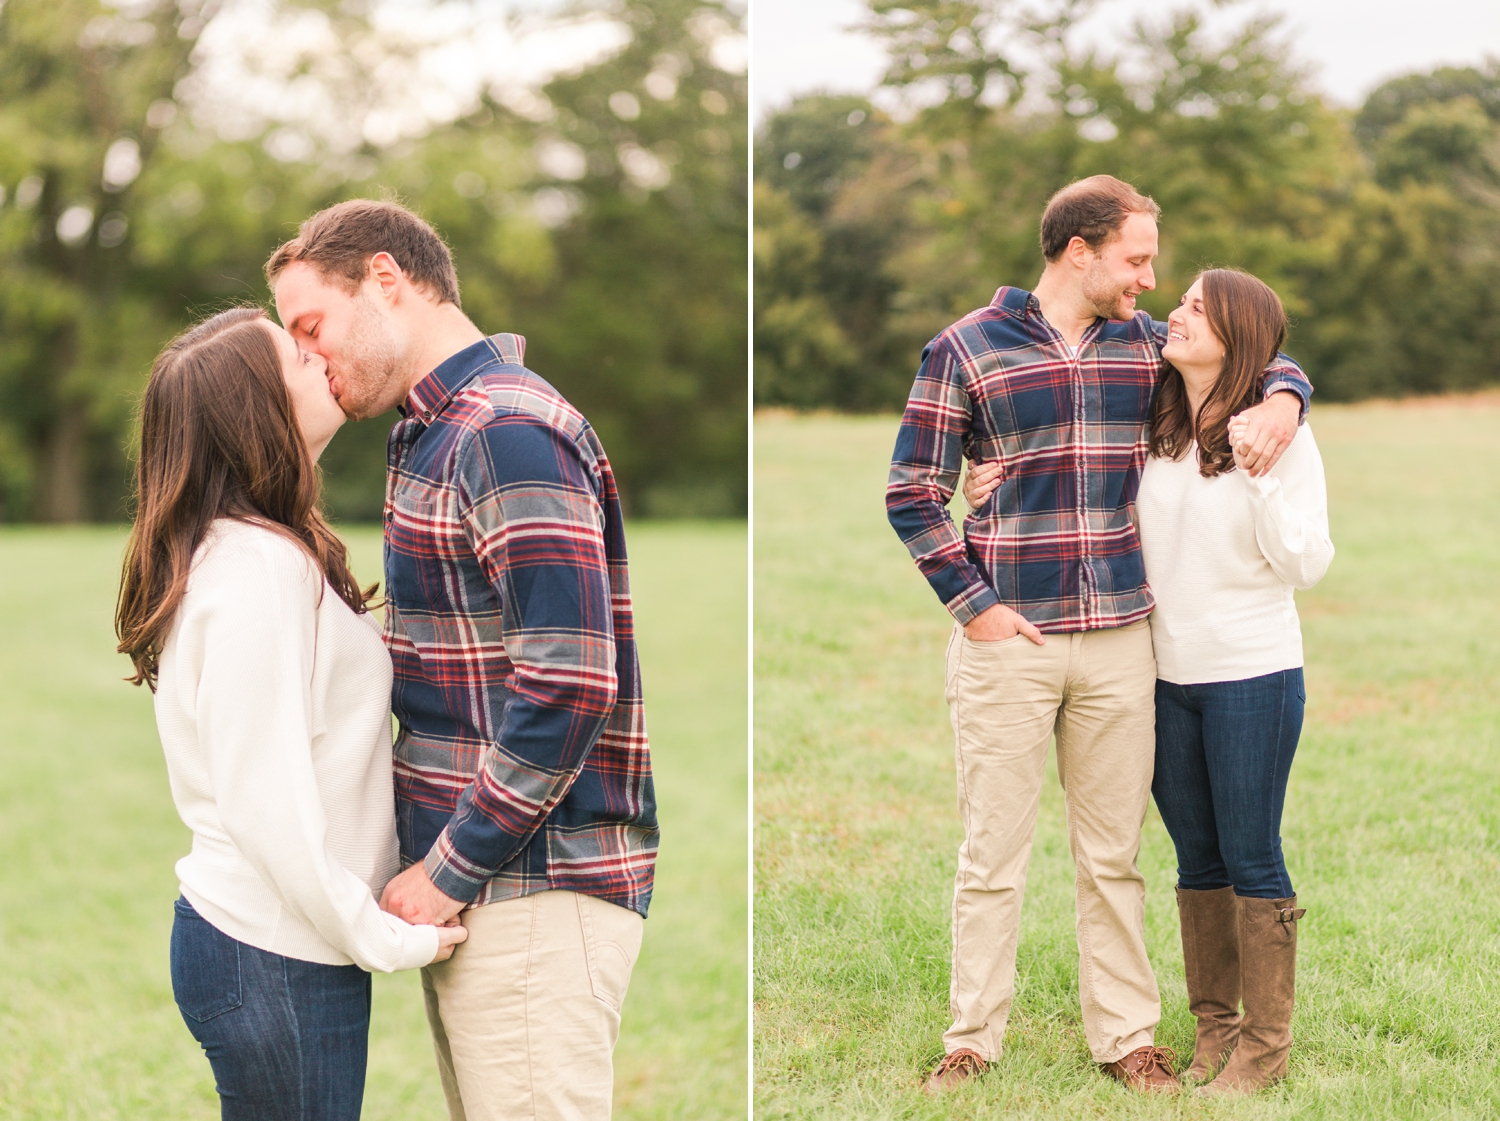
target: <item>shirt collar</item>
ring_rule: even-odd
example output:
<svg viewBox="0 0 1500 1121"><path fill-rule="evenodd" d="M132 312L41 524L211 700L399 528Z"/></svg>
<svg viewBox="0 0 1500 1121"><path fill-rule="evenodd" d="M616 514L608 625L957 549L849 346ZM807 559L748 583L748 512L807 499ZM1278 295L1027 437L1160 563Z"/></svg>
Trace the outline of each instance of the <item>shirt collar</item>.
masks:
<svg viewBox="0 0 1500 1121"><path fill-rule="evenodd" d="M1032 318L1042 318L1039 300L1032 292L1014 287L1001 287L996 292L990 306L1003 310L1024 320ZM1113 322L1101 316L1095 318L1094 322L1085 332L1080 344L1091 339ZM1055 328L1048 324L1048 328L1055 332ZM1136 314L1137 319L1142 313L1138 310Z"/></svg>
<svg viewBox="0 0 1500 1121"><path fill-rule="evenodd" d="M1015 287L1001 286L996 292L990 306L1004 310L1024 319L1033 314L1040 314L1040 306L1035 296L1029 291Z"/></svg>
<svg viewBox="0 0 1500 1121"><path fill-rule="evenodd" d="M477 342L446 359L414 385L405 402L398 408L404 417L418 419L429 426L442 412L455 395L477 375L497 362L503 365L522 365L524 360L525 338L511 333L500 333Z"/></svg>

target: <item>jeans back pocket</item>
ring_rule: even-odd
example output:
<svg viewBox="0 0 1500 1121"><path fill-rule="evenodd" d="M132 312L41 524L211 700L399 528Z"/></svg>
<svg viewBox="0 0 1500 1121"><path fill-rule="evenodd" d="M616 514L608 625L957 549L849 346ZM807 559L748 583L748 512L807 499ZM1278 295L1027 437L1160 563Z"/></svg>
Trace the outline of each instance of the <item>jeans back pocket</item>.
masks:
<svg viewBox="0 0 1500 1121"><path fill-rule="evenodd" d="M242 1006L240 944L201 917L186 899L179 898L174 904L175 916L171 938L170 967L174 998L184 1016L201 1023Z"/></svg>

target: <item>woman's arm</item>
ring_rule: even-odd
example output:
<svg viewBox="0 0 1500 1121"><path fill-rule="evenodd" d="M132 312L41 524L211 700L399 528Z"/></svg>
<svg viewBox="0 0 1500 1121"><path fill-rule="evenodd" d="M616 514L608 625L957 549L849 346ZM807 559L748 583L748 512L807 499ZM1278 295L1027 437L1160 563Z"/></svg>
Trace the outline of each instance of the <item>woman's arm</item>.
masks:
<svg viewBox="0 0 1500 1121"><path fill-rule="evenodd" d="M1268 474L1254 478L1245 470L1240 471L1253 512L1257 543L1278 578L1298 589L1311 588L1324 576L1333 558L1334 548L1329 535L1325 478L1321 458L1310 427L1303 425L1277 466ZM1236 451L1236 464L1240 464L1240 454Z"/></svg>
<svg viewBox="0 0 1500 1121"><path fill-rule="evenodd" d="M1003 478L1003 463L998 459L994 460L970 462L965 471L962 487L962 493L970 513L977 511L999 485Z"/></svg>
<svg viewBox="0 0 1500 1121"><path fill-rule="evenodd" d="M196 721L220 821L236 846L287 908L308 922L328 942L367 970L387 972L428 964L439 951L439 932L432 926L412 926L380 910L367 885L329 853L326 820L312 762L312 681L318 595L325 590L311 563L291 543L243 534L220 544L195 576L194 624L200 627L203 656L194 703Z"/></svg>

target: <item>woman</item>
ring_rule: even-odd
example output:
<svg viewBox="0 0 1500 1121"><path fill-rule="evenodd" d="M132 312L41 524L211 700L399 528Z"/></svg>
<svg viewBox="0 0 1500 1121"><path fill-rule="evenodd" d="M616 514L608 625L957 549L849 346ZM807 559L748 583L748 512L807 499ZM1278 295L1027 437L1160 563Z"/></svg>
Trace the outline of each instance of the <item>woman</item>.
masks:
<svg viewBox="0 0 1500 1121"><path fill-rule="evenodd" d="M157 359L144 392L135 525L127 548L116 621L120 647L135 663L134 683L151 687L174 800L193 837L192 851L175 867L181 883L171 941L172 988L184 1020L210 1058L225 1119L357 1119L363 1095L372 970L408 969L445 959L466 936L462 927L412 926L380 910L374 899L397 870L390 734L390 662L367 606L376 588L361 591L347 565L346 551L318 512L317 458L345 418L328 388L322 360L305 353L258 309L240 308L217 314L174 340Z"/></svg>
<svg viewBox="0 0 1500 1121"><path fill-rule="evenodd" d="M1271 472L1253 478L1243 467L1234 415L1260 401L1263 371L1284 341L1287 317L1271 288L1238 270L1212 269L1200 274L1168 319L1167 362L1153 404L1148 456L1137 499L1138 527L1147 577L1157 602L1151 621L1158 676L1156 692L1157 749L1153 795L1177 850L1179 909L1189 1002L1197 1023L1194 1059L1185 1076L1212 1093L1250 1093L1284 1076L1290 1048L1298 906L1281 851L1280 825L1289 771L1300 733L1305 699L1301 634L1292 592L1315 585L1332 561L1322 463L1310 428L1304 424ZM994 487L999 472L989 464L975 469L964 494L975 505Z"/></svg>

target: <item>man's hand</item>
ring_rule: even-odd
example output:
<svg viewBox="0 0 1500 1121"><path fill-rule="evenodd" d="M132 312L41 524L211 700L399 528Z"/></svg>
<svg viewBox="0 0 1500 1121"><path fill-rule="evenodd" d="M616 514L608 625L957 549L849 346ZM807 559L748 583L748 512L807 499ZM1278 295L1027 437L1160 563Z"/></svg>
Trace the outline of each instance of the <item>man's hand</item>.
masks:
<svg viewBox="0 0 1500 1121"><path fill-rule="evenodd" d="M1229 439L1236 463L1253 476L1263 475L1273 467L1295 436L1300 421L1301 399L1289 390L1276 393L1268 400L1229 418Z"/></svg>
<svg viewBox="0 0 1500 1121"><path fill-rule="evenodd" d="M448 896L435 887L426 872L423 862L417 862L389 882L382 893L379 905L383 909L412 924L442 925L462 911L464 904Z"/></svg>
<svg viewBox="0 0 1500 1121"><path fill-rule="evenodd" d="M1015 611L1002 605L994 605L978 615L965 626L965 635L972 641L984 642L1005 640L1013 637L1019 633L1024 635L1037 645L1043 645L1046 639L1036 627Z"/></svg>
<svg viewBox="0 0 1500 1121"><path fill-rule="evenodd" d="M977 510L1003 479L1002 463L998 460L972 462L965 473L962 490L968 508L972 511Z"/></svg>

